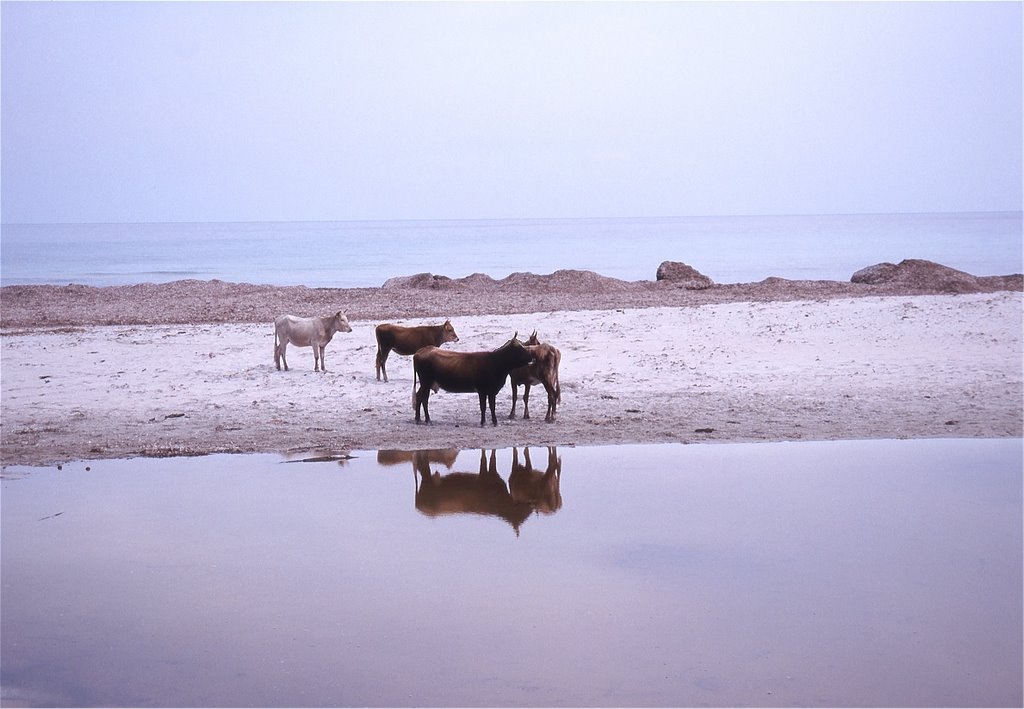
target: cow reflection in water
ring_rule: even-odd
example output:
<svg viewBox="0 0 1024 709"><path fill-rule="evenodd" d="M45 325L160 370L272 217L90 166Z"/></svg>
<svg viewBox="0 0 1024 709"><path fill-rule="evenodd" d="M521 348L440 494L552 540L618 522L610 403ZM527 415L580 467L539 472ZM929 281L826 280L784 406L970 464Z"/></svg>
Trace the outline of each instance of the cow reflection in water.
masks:
<svg viewBox="0 0 1024 709"><path fill-rule="evenodd" d="M417 483L415 506L422 513L431 517L455 514L475 514L499 517L512 526L518 536L522 524L535 512L551 514L558 510L562 503L560 492L561 460L555 447L548 447L548 467L542 471L533 469L528 448L524 450L524 462L520 464L519 451L513 447L513 464L507 485L498 473L495 449L489 455L481 449L478 473L454 472L443 475L431 471L427 456L413 456L413 467Z"/></svg>
<svg viewBox="0 0 1024 709"><path fill-rule="evenodd" d="M426 449L413 451L393 450L378 450L377 459L378 464L391 466L406 463L412 463L414 471L418 469L425 469L429 471L429 464L434 463L442 464L449 469L454 465L460 449Z"/></svg>
<svg viewBox="0 0 1024 709"><path fill-rule="evenodd" d="M560 489L561 460L555 447L549 447L547 467L544 471L533 469L528 446L524 451L524 463L520 465L517 447L513 449L513 459L512 468L509 478L509 486L511 497L517 502L524 502L529 504L540 513L552 514L560 509L562 505Z"/></svg>

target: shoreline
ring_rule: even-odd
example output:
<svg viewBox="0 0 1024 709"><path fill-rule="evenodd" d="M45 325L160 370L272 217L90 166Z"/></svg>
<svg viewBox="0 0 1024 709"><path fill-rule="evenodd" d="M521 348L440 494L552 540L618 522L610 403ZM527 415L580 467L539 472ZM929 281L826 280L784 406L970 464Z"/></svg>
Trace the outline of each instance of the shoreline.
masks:
<svg viewBox="0 0 1024 709"><path fill-rule="evenodd" d="M662 307L691 307L740 302L822 301L846 298L983 293L1024 290L1024 275L976 276L927 261L906 260L898 264L879 264L857 271L849 281L808 280L802 281L771 277L752 283L717 284L684 264L665 262L660 269L670 265L682 268L683 276L650 281L624 281L588 271L565 270L546 275L515 273L498 281L480 273L458 279L426 273L390 279L379 288L317 288L192 280L122 286L48 285L0 285L0 332L95 325L138 325L272 322L279 313L290 313L305 316L345 310L350 320L378 320L519 314L543 312Z"/></svg>
<svg viewBox="0 0 1024 709"><path fill-rule="evenodd" d="M76 460L225 453L439 448L900 438L1021 437L1022 424L1021 290L921 293L920 285L783 281L688 290L665 282L624 283L568 271L527 287L453 285L348 290L267 287L207 282L105 288L9 286L2 287L2 464L46 465ZM562 399L556 423L543 422L543 391L532 391L533 419L508 421L511 394L507 385L498 395L499 425L480 427L476 396L442 393L431 398L432 425L413 423L411 358L391 355L388 384L374 380L374 327L378 322L435 323L451 316L461 341L448 347L466 351L495 348L517 331L524 338L533 330L562 350ZM354 332L337 334L326 350L328 373L313 373L310 348L293 349L288 373L273 369L271 312L318 313L347 308Z"/></svg>

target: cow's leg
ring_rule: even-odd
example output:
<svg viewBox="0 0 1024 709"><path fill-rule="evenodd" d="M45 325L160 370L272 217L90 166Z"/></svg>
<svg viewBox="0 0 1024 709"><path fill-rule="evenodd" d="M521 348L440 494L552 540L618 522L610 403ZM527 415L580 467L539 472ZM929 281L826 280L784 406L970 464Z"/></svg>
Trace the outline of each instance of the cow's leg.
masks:
<svg viewBox="0 0 1024 709"><path fill-rule="evenodd" d="M428 404L430 389L427 385L421 383L421 385L415 397L416 410L415 421L420 423L420 408L422 408L425 423L430 423L430 420Z"/></svg>
<svg viewBox="0 0 1024 709"><path fill-rule="evenodd" d="M512 406L509 418L511 420L515 418L515 411L517 403L518 395L518 388L515 384L511 386L512 392Z"/></svg>
<svg viewBox="0 0 1024 709"><path fill-rule="evenodd" d="M529 415L528 404L531 385L530 383L526 383L524 386L523 400L524 404L524 410L523 419L529 419Z"/></svg>
<svg viewBox="0 0 1024 709"><path fill-rule="evenodd" d="M487 396L488 402L490 407L492 422L492 426L497 426L497 420L495 410L496 397L496 393L492 393Z"/></svg>
<svg viewBox="0 0 1024 709"><path fill-rule="evenodd" d="M388 381L386 370L386 361L390 350L379 347L376 356L376 377L377 381L381 381L381 376L383 373L383 381L386 382Z"/></svg>
<svg viewBox="0 0 1024 709"><path fill-rule="evenodd" d="M483 391L478 391L478 396L481 415L480 423L481 427L485 425L486 407L486 395Z"/></svg>
<svg viewBox="0 0 1024 709"><path fill-rule="evenodd" d="M325 351L325 345L319 346L320 363L320 367L322 372L326 372Z"/></svg>
<svg viewBox="0 0 1024 709"><path fill-rule="evenodd" d="M547 395L548 406L545 418L546 423L554 421L555 417L557 400L557 396L556 392L552 386L545 381L544 384Z"/></svg>
<svg viewBox="0 0 1024 709"><path fill-rule="evenodd" d="M286 359L286 352L288 341L282 340L280 344L280 358L283 365L285 371L289 370Z"/></svg>

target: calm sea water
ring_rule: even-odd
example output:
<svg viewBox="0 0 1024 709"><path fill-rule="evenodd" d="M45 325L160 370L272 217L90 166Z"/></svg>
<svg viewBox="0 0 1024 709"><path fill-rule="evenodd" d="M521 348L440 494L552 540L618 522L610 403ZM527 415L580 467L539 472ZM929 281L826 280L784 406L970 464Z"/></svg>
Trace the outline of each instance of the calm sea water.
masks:
<svg viewBox="0 0 1024 709"><path fill-rule="evenodd" d="M360 451L342 464L269 455L73 462L56 469L6 467L2 476L3 589L0 682L4 706L1022 706L1022 555L1021 440L1019 439L580 447L424 452Z"/></svg>
<svg viewBox="0 0 1024 709"><path fill-rule="evenodd" d="M428 272L457 278L480 272L499 279L519 270L545 274L561 269L583 269L626 280L652 280L662 260L683 261L720 283L753 282L772 276L794 279L848 280L856 270L884 261L923 258L978 275L1002 275L1022 272L1022 213L1004 213L601 219L357 222L3 225L0 237L0 280L4 284L59 284L114 285L194 279L319 287L375 287L392 277Z"/></svg>

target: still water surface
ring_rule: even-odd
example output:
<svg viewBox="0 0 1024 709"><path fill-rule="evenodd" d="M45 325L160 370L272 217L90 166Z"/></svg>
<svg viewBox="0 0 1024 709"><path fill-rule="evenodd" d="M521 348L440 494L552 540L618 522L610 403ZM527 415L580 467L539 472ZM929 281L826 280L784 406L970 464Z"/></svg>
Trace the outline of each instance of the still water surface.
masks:
<svg viewBox="0 0 1024 709"><path fill-rule="evenodd" d="M1020 706L1022 699L1022 440L1004 439L530 449L431 453L359 452L344 462L262 455L72 463L60 470L6 467L2 483L2 684L5 703L144 706L497 705L753 705Z"/></svg>

